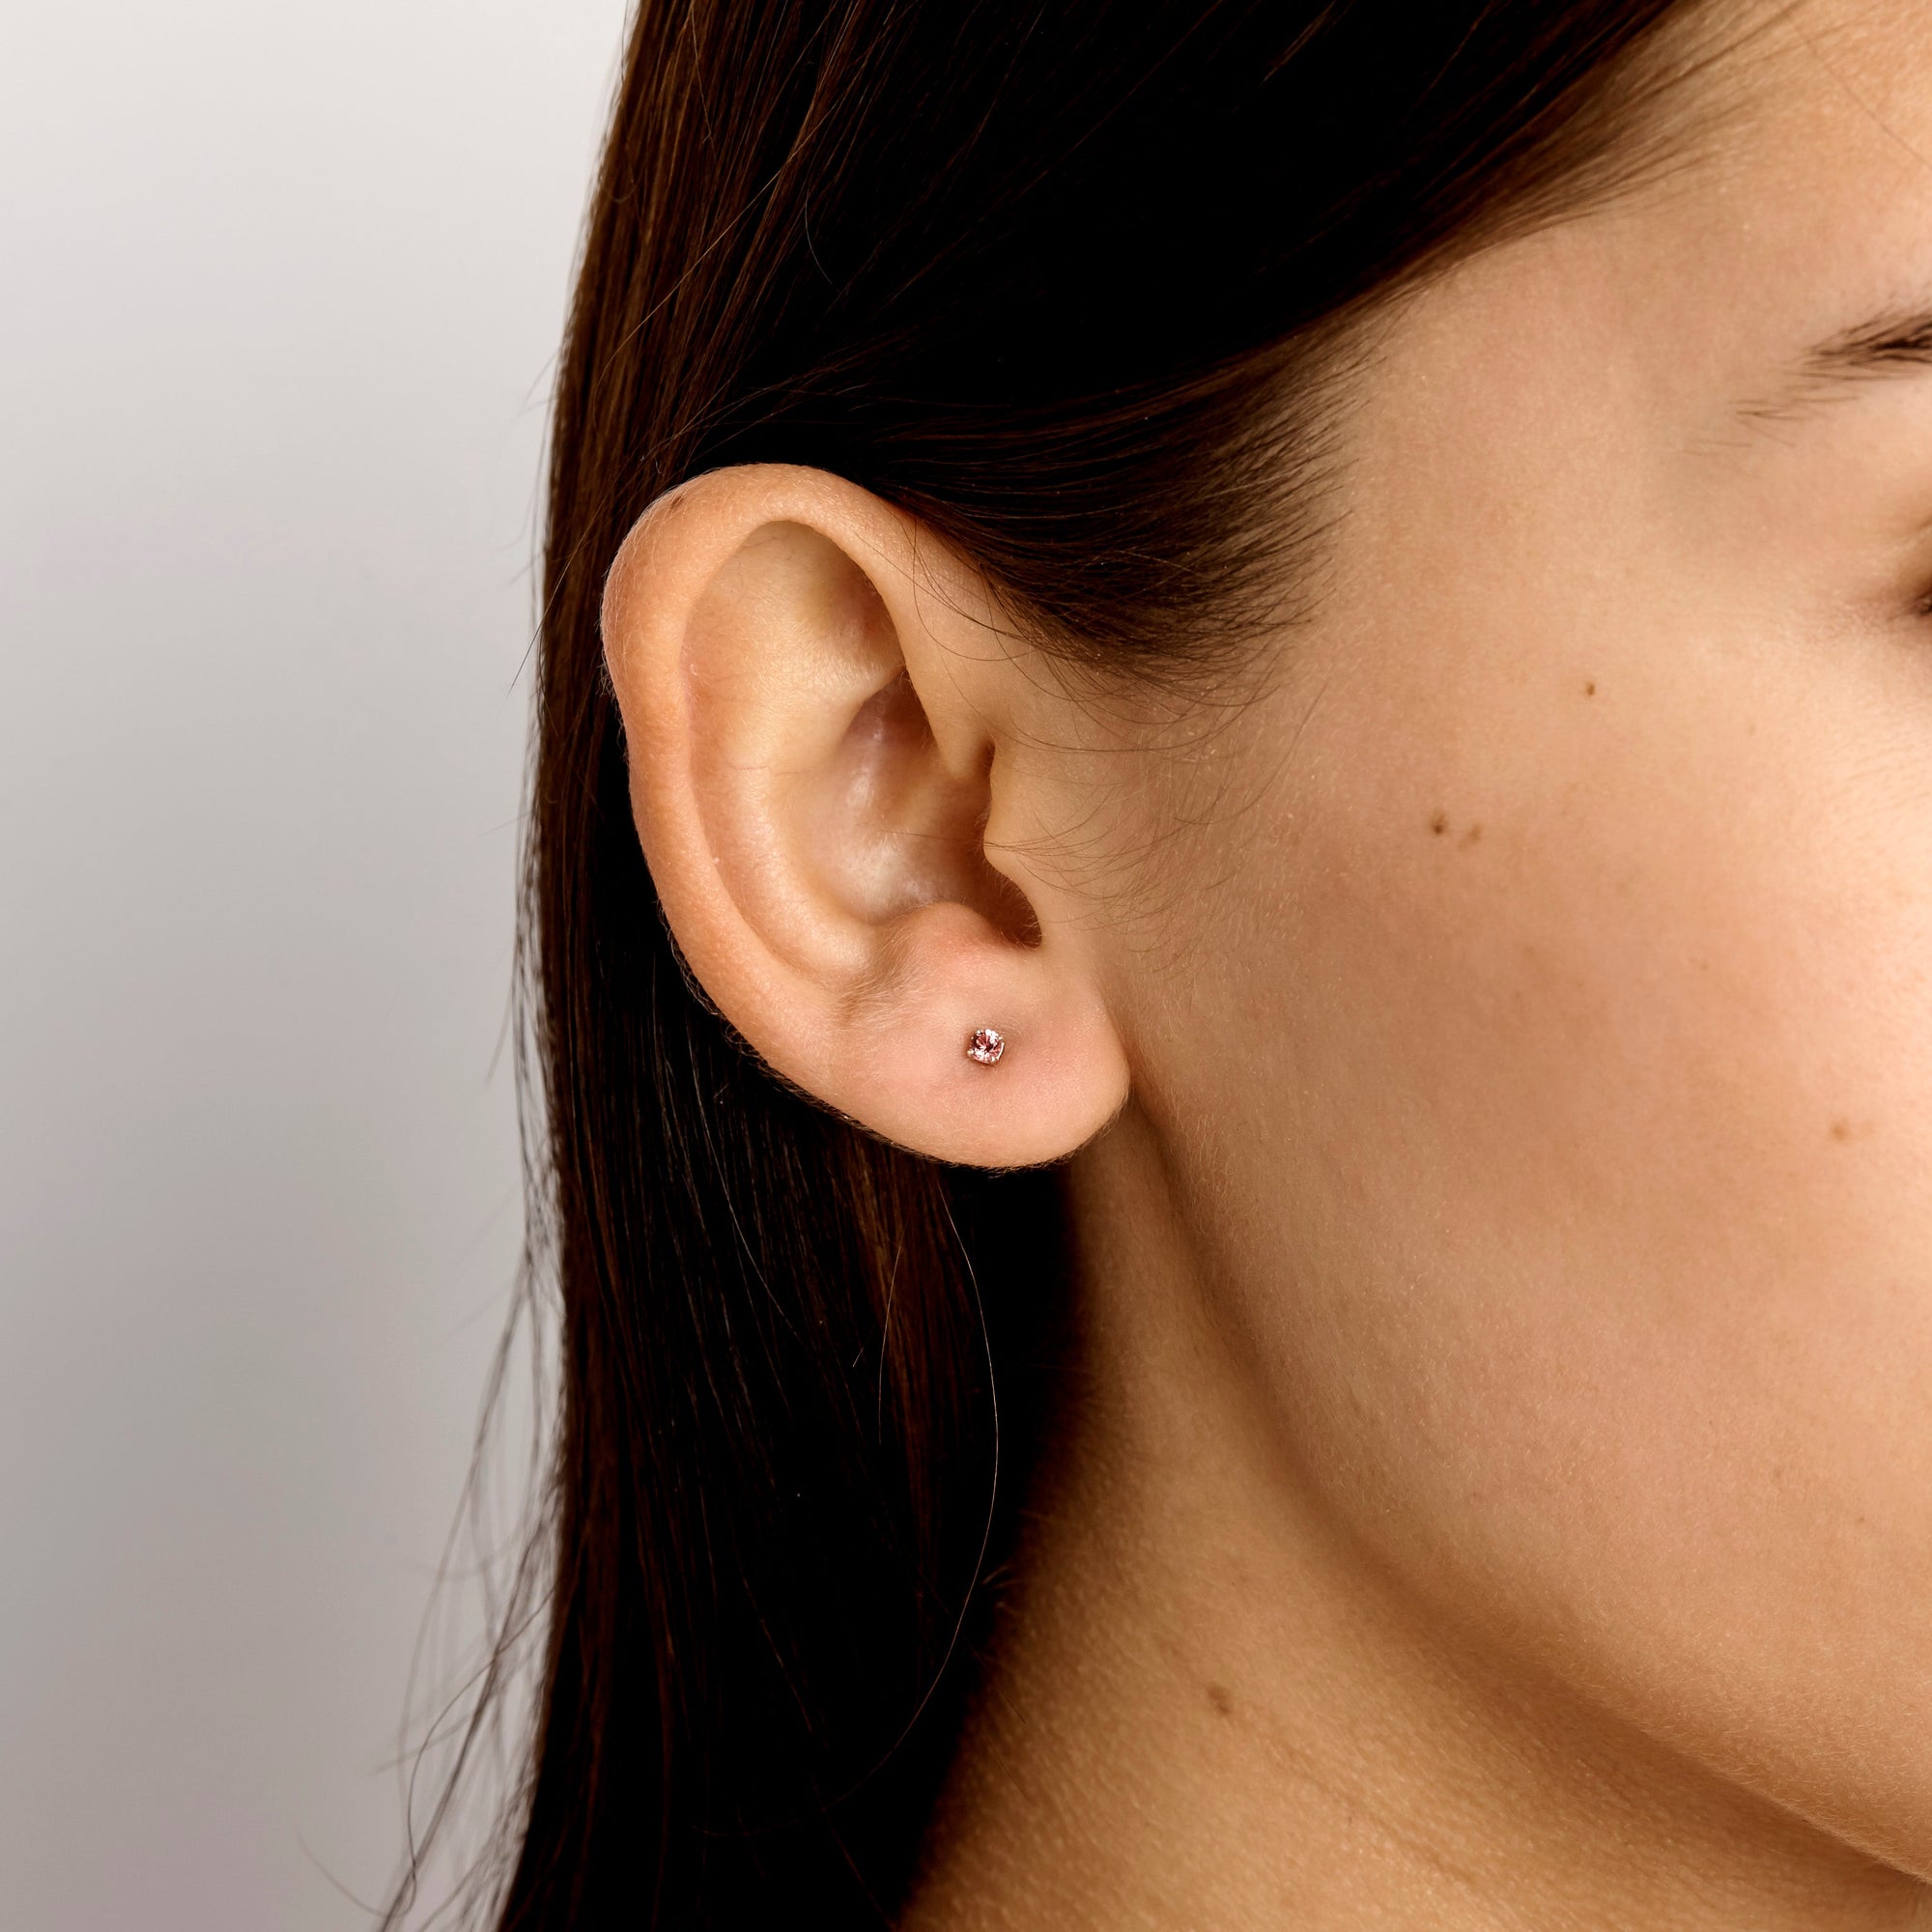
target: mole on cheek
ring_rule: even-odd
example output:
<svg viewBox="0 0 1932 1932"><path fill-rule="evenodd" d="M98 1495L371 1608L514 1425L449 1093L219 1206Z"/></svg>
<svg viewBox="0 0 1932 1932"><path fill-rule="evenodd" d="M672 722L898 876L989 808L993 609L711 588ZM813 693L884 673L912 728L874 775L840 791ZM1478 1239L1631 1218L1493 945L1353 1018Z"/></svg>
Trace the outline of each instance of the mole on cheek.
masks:
<svg viewBox="0 0 1932 1932"><path fill-rule="evenodd" d="M1439 810L1431 816L1430 827L1433 834L1439 836L1446 832L1448 824L1447 813Z"/></svg>
<svg viewBox="0 0 1932 1932"><path fill-rule="evenodd" d="M1208 1701L1216 1714L1222 1717L1230 1717L1232 1710L1232 1698L1230 1692L1223 1687L1216 1684L1209 1684L1207 1689Z"/></svg>

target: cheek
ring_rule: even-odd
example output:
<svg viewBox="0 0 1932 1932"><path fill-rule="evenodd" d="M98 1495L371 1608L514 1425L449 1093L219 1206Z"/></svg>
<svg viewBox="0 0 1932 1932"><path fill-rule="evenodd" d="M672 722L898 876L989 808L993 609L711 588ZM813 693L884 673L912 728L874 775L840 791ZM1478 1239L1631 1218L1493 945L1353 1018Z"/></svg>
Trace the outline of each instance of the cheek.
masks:
<svg viewBox="0 0 1932 1932"><path fill-rule="evenodd" d="M1225 973L1201 980L1152 1098L1199 1158L1200 1213L1312 1490L1442 1614L1543 1661L1650 1731L1888 1850L1932 1865L1932 1768L1920 1747L1932 1705L1932 1002L1924 979L1932 953L1932 811L1892 713L1851 685L1776 684L1742 721L1720 666L1689 653L1645 686L1586 698L1581 671L1395 702L1368 688L1331 704L1310 783L1224 891Z"/></svg>

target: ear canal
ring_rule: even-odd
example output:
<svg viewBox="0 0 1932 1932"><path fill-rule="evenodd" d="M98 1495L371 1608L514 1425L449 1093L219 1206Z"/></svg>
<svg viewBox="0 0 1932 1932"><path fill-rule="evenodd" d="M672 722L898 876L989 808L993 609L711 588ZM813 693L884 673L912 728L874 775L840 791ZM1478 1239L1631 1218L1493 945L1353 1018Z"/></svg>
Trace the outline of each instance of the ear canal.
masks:
<svg viewBox="0 0 1932 1932"><path fill-rule="evenodd" d="M1039 923L1023 891L988 858L984 837L989 813L990 751L964 773L948 768L910 673L902 664L860 704L816 779L801 779L801 867L817 869L839 901L857 917L879 924L931 903L952 903L973 911L1011 944L1034 947L1039 940ZM899 646L886 620L895 658Z"/></svg>

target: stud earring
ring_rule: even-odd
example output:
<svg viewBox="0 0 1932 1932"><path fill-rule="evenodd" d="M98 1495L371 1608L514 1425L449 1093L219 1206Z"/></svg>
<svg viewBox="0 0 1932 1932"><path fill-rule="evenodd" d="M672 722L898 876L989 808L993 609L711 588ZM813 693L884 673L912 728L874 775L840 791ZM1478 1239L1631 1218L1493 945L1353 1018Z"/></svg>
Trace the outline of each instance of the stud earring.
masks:
<svg viewBox="0 0 1932 1932"><path fill-rule="evenodd" d="M1000 1060L1006 1048L1006 1041L1000 1033L990 1028L980 1028L974 1032L965 1048L966 1057L980 1065L990 1066Z"/></svg>

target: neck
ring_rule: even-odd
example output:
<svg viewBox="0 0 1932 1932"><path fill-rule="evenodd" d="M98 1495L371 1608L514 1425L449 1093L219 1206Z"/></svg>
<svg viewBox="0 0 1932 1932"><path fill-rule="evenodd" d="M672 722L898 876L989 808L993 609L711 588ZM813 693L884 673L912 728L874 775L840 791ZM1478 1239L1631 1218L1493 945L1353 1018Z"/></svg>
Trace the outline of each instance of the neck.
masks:
<svg viewBox="0 0 1932 1932"><path fill-rule="evenodd" d="M1372 1927L1451 1932L1642 1925L1660 1932L1893 1932L1918 1923L1922 1887L1619 1725L1577 1695L1447 1634L1297 1492L1291 1462L1235 1347L1217 1327L1150 1131L1131 1116L1076 1162L1070 1187L1083 1254L1080 1390L1037 1494L1020 1573L935 1828L905 1932L1137 1926L1315 1932Z"/></svg>

